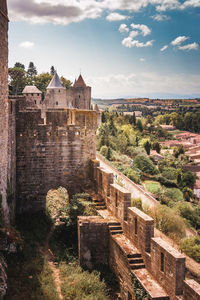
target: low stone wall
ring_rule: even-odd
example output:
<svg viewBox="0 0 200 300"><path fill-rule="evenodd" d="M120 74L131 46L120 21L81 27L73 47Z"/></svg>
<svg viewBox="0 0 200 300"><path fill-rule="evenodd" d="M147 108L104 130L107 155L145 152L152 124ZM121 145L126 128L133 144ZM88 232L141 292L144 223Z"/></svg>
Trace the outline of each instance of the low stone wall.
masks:
<svg viewBox="0 0 200 300"><path fill-rule="evenodd" d="M91 270L97 265L104 264L108 265L109 253L109 236L108 225L107 221L99 217L78 217L78 239L79 259L81 266L85 266Z"/></svg>
<svg viewBox="0 0 200 300"><path fill-rule="evenodd" d="M199 285L196 281L192 280L187 280L185 281L184 281L183 298L185 300L200 300L200 283Z"/></svg>
<svg viewBox="0 0 200 300"><path fill-rule="evenodd" d="M183 295L183 284L185 276L185 256L183 255L175 249L170 246L170 245L160 238L151 238L151 271L153 275L161 285L168 293L172 298L176 295Z"/></svg>

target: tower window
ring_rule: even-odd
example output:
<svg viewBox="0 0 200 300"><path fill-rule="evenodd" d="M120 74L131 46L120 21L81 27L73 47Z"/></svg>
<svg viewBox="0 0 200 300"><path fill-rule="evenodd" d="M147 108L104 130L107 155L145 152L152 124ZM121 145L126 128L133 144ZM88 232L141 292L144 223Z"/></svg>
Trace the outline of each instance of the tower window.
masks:
<svg viewBox="0 0 200 300"><path fill-rule="evenodd" d="M34 101L35 103L36 105L36 100Z"/></svg>
<svg viewBox="0 0 200 300"><path fill-rule="evenodd" d="M138 226L137 217L135 217L134 221L135 225L134 223L135 227L135 235L137 235L138 231Z"/></svg>
<svg viewBox="0 0 200 300"><path fill-rule="evenodd" d="M60 90L59 91L60 93Z"/></svg>
<svg viewBox="0 0 200 300"><path fill-rule="evenodd" d="M161 252L161 271L164 272L164 253Z"/></svg>
<svg viewBox="0 0 200 300"><path fill-rule="evenodd" d="M80 100L80 96L79 94L79 98Z"/></svg>
<svg viewBox="0 0 200 300"><path fill-rule="evenodd" d="M56 100L56 105L58 105L58 102Z"/></svg>
<svg viewBox="0 0 200 300"><path fill-rule="evenodd" d="M116 191L115 194L115 206L118 207L118 195Z"/></svg>

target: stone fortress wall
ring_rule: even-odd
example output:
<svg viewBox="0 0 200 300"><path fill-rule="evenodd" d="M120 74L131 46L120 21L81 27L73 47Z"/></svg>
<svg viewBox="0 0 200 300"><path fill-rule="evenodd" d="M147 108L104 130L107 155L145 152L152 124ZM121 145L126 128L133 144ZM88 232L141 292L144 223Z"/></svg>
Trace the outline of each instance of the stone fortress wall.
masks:
<svg viewBox="0 0 200 300"><path fill-rule="evenodd" d="M7 183L10 179L11 175L10 174L9 147L9 135L8 131L9 127L9 116L8 93L8 26L7 7L6 0L0 1L0 154L0 192L2 199L2 204L5 212L5 216L8 217L8 207L6 199Z"/></svg>
<svg viewBox="0 0 200 300"><path fill-rule="evenodd" d="M129 191L116 184L113 184L113 174L100 167L97 160L91 161L91 177L94 181L97 194L105 200L106 210L99 210L100 217L79 217L78 225L79 251L79 257L81 265L94 268L96 263L108 264L117 276L120 286L120 295L123 300L128 300L135 299L136 293L133 286L133 282L141 285L149 299L164 300L200 300L200 286L195 280L185 280L185 257L165 241L158 237L154 237L154 223L153 219L135 207L131 207L131 195Z"/></svg>

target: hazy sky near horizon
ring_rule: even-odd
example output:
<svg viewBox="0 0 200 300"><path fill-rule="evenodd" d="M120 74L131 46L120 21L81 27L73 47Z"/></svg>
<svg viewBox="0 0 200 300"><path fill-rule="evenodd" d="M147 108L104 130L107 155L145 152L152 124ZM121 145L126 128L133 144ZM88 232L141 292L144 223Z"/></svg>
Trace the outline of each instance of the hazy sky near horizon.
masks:
<svg viewBox="0 0 200 300"><path fill-rule="evenodd" d="M53 64L58 73L73 81L81 72L87 84L92 86L92 96L105 98L146 96L147 97L200 96L200 0L27 0L8 0L8 5L10 22L9 29L9 67L13 66L15 62L21 62L27 66L30 61L34 62L39 72L48 72Z"/></svg>

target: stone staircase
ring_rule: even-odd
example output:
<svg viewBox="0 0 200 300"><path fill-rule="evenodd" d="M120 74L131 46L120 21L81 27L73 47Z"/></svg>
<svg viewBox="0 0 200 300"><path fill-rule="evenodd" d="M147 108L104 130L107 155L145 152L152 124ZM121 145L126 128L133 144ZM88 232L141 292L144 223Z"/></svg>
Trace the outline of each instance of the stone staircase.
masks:
<svg viewBox="0 0 200 300"><path fill-rule="evenodd" d="M92 201L95 205L95 208L98 210L102 210L106 209L106 207L104 199L98 197L94 199L92 199Z"/></svg>
<svg viewBox="0 0 200 300"><path fill-rule="evenodd" d="M133 254L128 254L127 257L131 271L132 270L142 269L145 268L144 262L141 254L139 253L135 253Z"/></svg>
<svg viewBox="0 0 200 300"><path fill-rule="evenodd" d="M119 234L123 234L122 226L121 225L119 222L110 222L108 225L110 233L111 233L111 235Z"/></svg>

